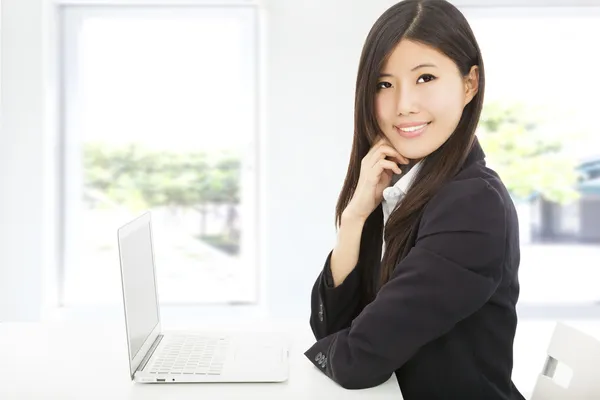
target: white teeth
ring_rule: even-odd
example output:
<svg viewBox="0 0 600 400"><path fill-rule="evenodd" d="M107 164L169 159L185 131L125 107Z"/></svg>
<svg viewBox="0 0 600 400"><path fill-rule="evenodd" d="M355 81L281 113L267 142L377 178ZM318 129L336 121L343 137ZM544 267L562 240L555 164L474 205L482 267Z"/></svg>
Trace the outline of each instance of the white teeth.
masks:
<svg viewBox="0 0 600 400"><path fill-rule="evenodd" d="M421 129L427 125L428 124L423 124L423 125L411 127L403 128L398 128L401 130L405 132L412 132L417 131Z"/></svg>

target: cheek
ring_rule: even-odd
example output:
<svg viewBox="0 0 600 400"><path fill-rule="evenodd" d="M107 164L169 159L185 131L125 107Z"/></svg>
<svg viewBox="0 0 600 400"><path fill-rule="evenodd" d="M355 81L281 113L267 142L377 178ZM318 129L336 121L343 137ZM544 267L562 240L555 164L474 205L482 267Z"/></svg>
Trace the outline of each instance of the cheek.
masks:
<svg viewBox="0 0 600 400"><path fill-rule="evenodd" d="M453 125L458 123L462 114L464 101L464 96L460 89L454 88L449 88L442 92L430 97L429 106L429 110L433 115L437 122L441 124L446 124Z"/></svg>
<svg viewBox="0 0 600 400"><path fill-rule="evenodd" d="M388 109L389 107L386 102L383 95L376 95L375 100L375 110L377 118L379 121L383 121L389 118L388 113L389 115Z"/></svg>
<svg viewBox="0 0 600 400"><path fill-rule="evenodd" d="M393 119L393 114L390 114L390 110L391 108L389 102L385 100L385 96L379 95L375 99L375 114L381 130L385 132L385 127L389 125L391 120Z"/></svg>

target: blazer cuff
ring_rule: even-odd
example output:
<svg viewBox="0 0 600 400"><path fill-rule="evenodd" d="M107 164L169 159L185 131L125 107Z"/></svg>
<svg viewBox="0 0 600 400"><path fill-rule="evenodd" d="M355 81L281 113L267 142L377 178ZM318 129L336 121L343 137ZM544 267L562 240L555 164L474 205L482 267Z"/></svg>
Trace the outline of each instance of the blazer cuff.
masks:
<svg viewBox="0 0 600 400"><path fill-rule="evenodd" d="M319 303L318 307L320 321L328 321L327 325L332 326L337 325L335 321L351 319L351 315L359 304L360 288L360 275L357 267L354 268L342 283L338 286L334 288L331 267L331 256L332 252L329 253L321 277L321 281L319 289Z"/></svg>
<svg viewBox="0 0 600 400"><path fill-rule="evenodd" d="M331 353L332 345L337 337L336 333L319 340L304 353L308 360L326 375L333 379L333 373L330 366L329 357Z"/></svg>
<svg viewBox="0 0 600 400"><path fill-rule="evenodd" d="M325 296L335 302L340 301L344 302L348 296L354 294L359 287L359 277L358 266L356 266L339 286L334 287L334 283L331 268L331 262L332 250L326 260L323 272L323 287Z"/></svg>

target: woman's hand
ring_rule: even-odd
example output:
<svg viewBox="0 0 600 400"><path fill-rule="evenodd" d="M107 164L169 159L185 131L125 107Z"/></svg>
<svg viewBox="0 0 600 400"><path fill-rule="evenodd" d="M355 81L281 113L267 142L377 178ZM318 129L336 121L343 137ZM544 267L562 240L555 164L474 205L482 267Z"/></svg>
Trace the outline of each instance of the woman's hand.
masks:
<svg viewBox="0 0 600 400"><path fill-rule="evenodd" d="M397 164L408 164L409 160L396 151L387 138L382 138L375 143L367 154L362 160L359 180L355 191L352 198L343 213L346 218L365 220L382 201L384 189L389 186L394 173L401 174L402 172Z"/></svg>

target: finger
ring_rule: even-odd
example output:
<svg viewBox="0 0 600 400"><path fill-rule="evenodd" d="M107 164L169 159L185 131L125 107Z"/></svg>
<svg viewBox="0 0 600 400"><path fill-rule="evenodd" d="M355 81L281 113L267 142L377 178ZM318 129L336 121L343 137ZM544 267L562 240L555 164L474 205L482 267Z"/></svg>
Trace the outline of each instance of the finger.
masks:
<svg viewBox="0 0 600 400"><path fill-rule="evenodd" d="M385 147L393 149L393 145L392 147L385 138L383 138L376 142L375 142L368 152L366 156L376 156L382 148L386 148Z"/></svg>
<svg viewBox="0 0 600 400"><path fill-rule="evenodd" d="M409 164L410 162L410 160L409 159L402 155L397 151L396 152L395 159L401 164Z"/></svg>
<svg viewBox="0 0 600 400"><path fill-rule="evenodd" d="M380 138L373 143L368 153L372 154L376 153L379 148L386 145L391 147L391 144L387 138L388 137L382 136Z"/></svg>
<svg viewBox="0 0 600 400"><path fill-rule="evenodd" d="M397 174L401 174L402 172L401 170L396 163L390 160L382 159L378 161L374 167L377 173L378 178L384 170L390 170Z"/></svg>
<svg viewBox="0 0 600 400"><path fill-rule="evenodd" d="M404 156L394 148L396 151L400 159L402 164L409 164L410 162L410 160L406 157Z"/></svg>
<svg viewBox="0 0 600 400"><path fill-rule="evenodd" d="M410 162L410 160L404 156L398 153L398 156L397 154L396 158L400 164L409 164Z"/></svg>
<svg viewBox="0 0 600 400"><path fill-rule="evenodd" d="M387 145L386 146L385 144L378 149L381 151L385 151L385 155L388 157L394 157L399 163L404 164L409 164L410 160L404 156L399 153L391 144Z"/></svg>
<svg viewBox="0 0 600 400"><path fill-rule="evenodd" d="M377 151L374 156L373 164L377 162L378 160L387 158L392 159L401 164L408 164L409 160L405 157L400 154L396 149L391 146L383 145Z"/></svg>
<svg viewBox="0 0 600 400"><path fill-rule="evenodd" d="M386 136L380 136L378 140L377 139L373 145L373 147L375 147L382 144L391 144Z"/></svg>

